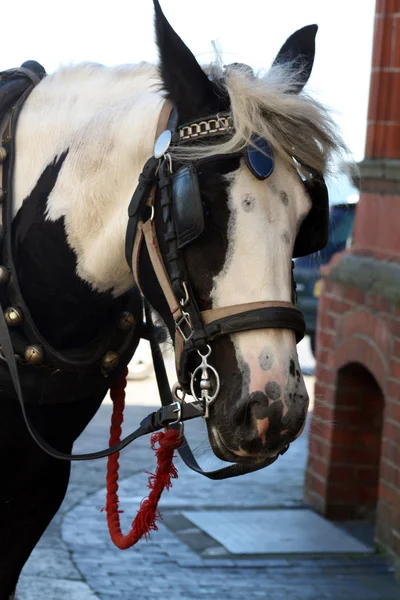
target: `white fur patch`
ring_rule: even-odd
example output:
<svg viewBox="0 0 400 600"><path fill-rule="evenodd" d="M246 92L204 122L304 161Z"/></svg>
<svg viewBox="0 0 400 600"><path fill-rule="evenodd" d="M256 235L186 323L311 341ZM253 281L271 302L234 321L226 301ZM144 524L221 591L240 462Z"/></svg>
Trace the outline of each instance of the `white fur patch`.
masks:
<svg viewBox="0 0 400 600"><path fill-rule="evenodd" d="M48 202L47 219L54 221L64 216L68 242L78 256L77 274L99 291L113 290L116 296L132 287L132 277L125 260L124 249L128 205L145 162L152 154L156 126L162 98L156 87L159 81L156 69L153 65L128 66L109 68L99 65L85 64L62 69L47 77L32 91L21 112L17 133L15 196L14 215L33 189L42 171L58 155L68 149L68 154Z"/></svg>
<svg viewBox="0 0 400 600"><path fill-rule="evenodd" d="M244 164L230 177L229 200L230 217L228 237L229 243L225 266L219 275L215 278L212 294L214 308L235 304L258 301L291 301L291 259L299 218L310 210L311 202L299 177L277 160L274 172L271 177L264 181L258 181ZM243 201L250 196L254 200L251 211L243 209ZM280 194L283 190L288 195L288 205L284 204ZM283 239L283 234L289 234L290 246Z"/></svg>

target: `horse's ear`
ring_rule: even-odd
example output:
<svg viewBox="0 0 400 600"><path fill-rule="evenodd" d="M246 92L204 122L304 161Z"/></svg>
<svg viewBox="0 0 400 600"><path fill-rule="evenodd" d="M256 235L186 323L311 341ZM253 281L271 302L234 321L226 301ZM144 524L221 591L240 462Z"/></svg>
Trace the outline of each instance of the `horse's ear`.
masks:
<svg viewBox="0 0 400 600"><path fill-rule="evenodd" d="M306 26L292 34L286 41L280 50L273 63L273 66L280 64L291 63L296 71L299 71L299 76L295 90L296 94L300 92L306 84L311 74L315 55L315 38L319 27L315 24Z"/></svg>
<svg viewBox="0 0 400 600"><path fill-rule="evenodd" d="M180 115L180 122L184 122L189 120L218 110L218 100L215 94L213 86L192 53L173 29L163 13L158 0L153 0L155 11L155 23L156 37L160 60L160 73L167 96L177 107Z"/></svg>

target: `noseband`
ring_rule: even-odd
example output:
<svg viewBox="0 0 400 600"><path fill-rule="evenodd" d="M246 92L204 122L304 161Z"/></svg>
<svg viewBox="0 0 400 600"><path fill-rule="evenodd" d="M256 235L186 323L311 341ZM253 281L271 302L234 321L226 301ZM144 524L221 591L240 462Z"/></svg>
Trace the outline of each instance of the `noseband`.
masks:
<svg viewBox="0 0 400 600"><path fill-rule="evenodd" d="M204 220L196 168L205 160L185 164L174 173L172 157L168 152L171 145L178 146L187 142L224 135L233 129L232 116L228 114L205 117L198 123L176 127L177 112L168 102L163 105L158 127L159 131L167 121L167 129L161 133L156 142L154 156L148 160L139 179L139 184L132 198L129 208L129 220L126 239L126 258L132 270L136 283L140 289L139 266L143 248L146 247L153 269L175 324L175 351L178 380L174 390L177 400L182 400L181 394L189 393L197 400L204 401L205 417L209 416L209 407L217 398L220 386L218 373L210 363L211 343L219 337L253 329L280 328L294 330L297 343L304 337L305 323L303 315L292 303L279 301L262 301L228 306L202 311L198 307L182 250L203 232ZM155 210L161 210L164 228L163 241L166 253L162 256L154 220ZM258 179L265 179L270 173L263 177L252 169L253 159L246 150L227 157L245 156L247 166ZM226 156L215 155L206 161L216 163L225 160ZM200 364L193 370L193 354Z"/></svg>

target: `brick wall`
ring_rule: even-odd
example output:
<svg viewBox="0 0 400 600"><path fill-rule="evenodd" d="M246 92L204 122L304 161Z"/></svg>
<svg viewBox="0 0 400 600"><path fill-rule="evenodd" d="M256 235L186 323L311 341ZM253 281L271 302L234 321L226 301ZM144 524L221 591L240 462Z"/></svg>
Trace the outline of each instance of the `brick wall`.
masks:
<svg viewBox="0 0 400 600"><path fill-rule="evenodd" d="M356 215L352 248L335 256L331 263L323 269L323 293L320 300L317 337L316 402L311 424L308 463L305 486L305 501L331 519L348 519L373 518L376 522L376 539L400 565L400 0L377 0L365 160L361 163L362 191Z"/></svg>
<svg viewBox="0 0 400 600"><path fill-rule="evenodd" d="M315 407L310 430L309 454L305 486L305 501L329 518L346 520L364 518L377 519L376 539L394 556L400 557L400 301L400 265L345 253L335 256L335 261L324 270L324 291L321 297L317 339L317 359L315 393ZM359 275L364 271L371 275L364 280ZM373 282L385 295L376 292Z"/></svg>

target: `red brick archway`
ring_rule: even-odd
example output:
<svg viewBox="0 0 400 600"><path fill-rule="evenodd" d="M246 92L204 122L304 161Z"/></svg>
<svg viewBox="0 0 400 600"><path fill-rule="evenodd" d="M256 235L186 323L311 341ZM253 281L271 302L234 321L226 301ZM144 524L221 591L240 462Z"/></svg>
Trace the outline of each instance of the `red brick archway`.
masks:
<svg viewBox="0 0 400 600"><path fill-rule="evenodd" d="M375 517L378 495L382 431L384 411L384 398L381 388L370 372L360 363L351 361L337 370L337 379L333 388L317 400L310 431L310 453L307 470L306 491L306 501L319 508L329 519L371 519ZM358 349L363 351L363 340L352 340L361 343ZM350 343L351 351L357 350L357 345Z"/></svg>

